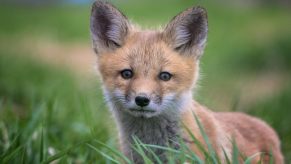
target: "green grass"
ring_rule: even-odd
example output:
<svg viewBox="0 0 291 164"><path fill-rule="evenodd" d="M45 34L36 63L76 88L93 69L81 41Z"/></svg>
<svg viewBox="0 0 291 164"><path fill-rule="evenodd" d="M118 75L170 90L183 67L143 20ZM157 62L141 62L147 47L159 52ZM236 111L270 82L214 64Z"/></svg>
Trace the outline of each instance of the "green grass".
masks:
<svg viewBox="0 0 291 164"><path fill-rule="evenodd" d="M0 30L0 34L4 37L19 37L23 35L26 35L42 37L47 37L55 39L69 42L76 41L86 41L89 37L89 13L88 6L84 7L73 7L75 6L67 7L62 6L50 7L33 7L25 6L27 7L15 6L0 6L0 18L4 23L1 24Z"/></svg>
<svg viewBox="0 0 291 164"><path fill-rule="evenodd" d="M90 44L89 25L90 6L44 6L40 7L6 6L0 5L0 18L2 22L0 28L0 162L17 163L38 163L42 161L57 159L62 163L80 162L81 163L108 162L110 157L114 160L126 160L116 149L115 135L111 129L115 126L106 107L98 84L79 83L69 71L54 68L27 57L27 51L20 48L19 41L26 37L33 38L43 38L65 44L75 43ZM205 53L201 62L203 76L197 98L201 102L215 110L221 102L219 98L226 96L231 98L234 102L239 101L239 94L240 88L234 85L241 81L252 81L251 77L271 72L284 76L284 80L290 80L291 62L290 54L291 50L291 23L290 11L284 8L267 6L257 7L235 7L216 2L183 0L139 1L128 0L126 1L113 1L132 21L145 27L157 27L165 24L175 15L186 8L198 4L203 6L208 10L209 24L209 38ZM265 120L274 127L282 140L283 151L287 162L291 161L291 145L290 141L291 135L289 114L291 94L290 90L291 82L285 86L280 86L279 93L255 103L249 105L248 112ZM177 158L181 159L190 157L196 159L194 155L185 147L181 150L185 155L176 152ZM142 153L148 145L137 142L142 147L136 148ZM57 153L54 157L48 152L53 150Z"/></svg>
<svg viewBox="0 0 291 164"><path fill-rule="evenodd" d="M4 55L1 51L0 60L0 141L0 157L7 157L7 154L12 155L9 159L1 159L15 163L24 159L24 163L38 163L51 156L48 151L53 150L58 153L85 141L95 139L105 142L109 139L109 131L108 126L111 122L108 121L109 117L101 95L100 90L93 87L86 88L82 87L76 83L74 78L66 71L57 70L36 62L32 60L10 54ZM89 151L85 146L80 146L76 149L71 149L62 160L64 161L80 161L87 162L99 160L100 156L93 151Z"/></svg>

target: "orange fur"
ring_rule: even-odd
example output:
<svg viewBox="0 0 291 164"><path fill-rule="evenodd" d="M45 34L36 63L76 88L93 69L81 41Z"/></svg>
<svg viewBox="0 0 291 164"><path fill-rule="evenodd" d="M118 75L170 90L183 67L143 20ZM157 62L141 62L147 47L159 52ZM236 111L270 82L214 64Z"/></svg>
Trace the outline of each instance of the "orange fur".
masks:
<svg viewBox="0 0 291 164"><path fill-rule="evenodd" d="M245 156L245 157L249 157L257 153L264 153L263 163L269 163L269 156L268 154L272 151L275 163L278 164L284 163L282 154L280 148L280 143L278 137L273 129L269 127L266 123L256 118L247 115L242 113L232 112L213 112L202 106L196 102L194 102L193 107L188 110L183 114L182 119L183 124L185 124L198 139L200 141L206 146L205 142L200 133L200 131L192 114L195 113L199 119L205 130L207 135L208 136L213 147L216 151L222 158L223 154L222 146L229 155L230 155L232 151L232 141L235 141L241 154ZM201 156L203 156L194 143L190 143L190 147ZM261 160L259 154L251 163L256 163ZM184 132L188 139L190 138L187 132Z"/></svg>
<svg viewBox="0 0 291 164"><path fill-rule="evenodd" d="M198 68L198 63L193 61L192 57L187 57L179 55L171 50L163 41L159 40L158 33L154 32L137 32L127 39L124 47L111 54L106 54L99 57L98 65L104 81L104 85L111 89L118 88L123 91L134 90L137 92L161 92L158 94L177 93L181 93L192 89L192 81L197 80L196 75ZM197 103L193 105L188 107L182 115L182 121L201 142L204 143L203 137L201 136L200 131L193 116L192 111L196 114L203 125L210 140L215 149L218 153L223 158L221 146L231 155L232 148L231 141L234 138L240 150L245 156L250 156L260 152L270 153L271 147L277 164L283 163L283 158L281 154L278 137L274 131L262 121L246 115L238 113L214 113L203 107ZM122 79L118 75L118 71L124 68L130 67L128 63L133 63L132 68L133 66L138 74L135 80L130 84ZM166 60L165 69L180 77L170 82L165 83L155 79L157 72ZM202 152L198 151L197 146L190 142L190 148L203 158ZM184 131L187 141L191 141L191 137ZM137 50L139 56L129 53ZM147 76L138 73L148 71ZM144 62L150 62L145 64L140 64ZM257 157L256 161L260 161ZM163 53L158 55L153 54ZM267 161L267 157L264 159Z"/></svg>

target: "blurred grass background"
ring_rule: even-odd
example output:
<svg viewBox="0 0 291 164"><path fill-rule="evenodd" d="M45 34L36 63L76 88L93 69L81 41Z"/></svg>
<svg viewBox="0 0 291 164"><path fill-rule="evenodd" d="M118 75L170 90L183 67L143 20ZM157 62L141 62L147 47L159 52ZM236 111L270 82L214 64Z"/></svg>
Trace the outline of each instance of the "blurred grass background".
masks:
<svg viewBox="0 0 291 164"><path fill-rule="evenodd" d="M91 47L89 28L90 1L19 1L0 1L0 155L0 159L12 163L18 163L22 161L26 163L37 163L59 152L63 152L72 146L91 139L97 139L105 143L114 145L116 138L115 126L103 100L100 85L93 68L95 57ZM208 9L209 25L209 38L205 53L201 61L201 79L194 97L214 111L241 111L249 113L263 119L276 129L282 141L282 147L287 163L291 161L291 85L291 7L289 1L244 1L240 0L232 1L225 0L217 1L165 0L156 1L152 0L111 1L120 9L134 22L145 28L153 28L163 26L176 14L193 5L200 5ZM104 162L99 154L87 147L81 146L67 152L59 162L63 163L74 162L87 163ZM8 158L4 155L8 153L13 154Z"/></svg>

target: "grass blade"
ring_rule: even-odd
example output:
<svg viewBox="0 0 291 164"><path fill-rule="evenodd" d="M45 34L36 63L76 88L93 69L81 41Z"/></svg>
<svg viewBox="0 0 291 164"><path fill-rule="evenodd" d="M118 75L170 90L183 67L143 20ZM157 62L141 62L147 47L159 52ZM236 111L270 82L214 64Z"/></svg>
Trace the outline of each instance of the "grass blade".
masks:
<svg viewBox="0 0 291 164"><path fill-rule="evenodd" d="M239 153L237 145L235 140L234 139L232 143L233 147L232 159L232 163L234 164L239 164Z"/></svg>
<svg viewBox="0 0 291 164"><path fill-rule="evenodd" d="M73 148L69 148L63 151L59 152L45 160L46 161L40 162L43 164L48 164L63 157L69 153L72 149Z"/></svg>
<svg viewBox="0 0 291 164"><path fill-rule="evenodd" d="M152 164L153 162L149 159L140 145L141 143L142 145L141 141L137 138L138 137L132 136L134 142L134 146L131 147L136 151L136 152L142 156L142 160L143 159L145 164ZM134 147L135 146L137 147Z"/></svg>
<svg viewBox="0 0 291 164"><path fill-rule="evenodd" d="M162 164L163 163L160 159L154 152L151 148L147 147L145 144L141 143L141 146L147 151L151 154L152 154L155 160L156 160L155 163Z"/></svg>
<svg viewBox="0 0 291 164"><path fill-rule="evenodd" d="M185 163L187 158L186 155L186 151L188 151L187 147L184 142L183 142L181 138L179 138L179 150L182 152L178 155L179 163ZM174 143L175 143L175 141L171 141Z"/></svg>
<svg viewBox="0 0 291 164"><path fill-rule="evenodd" d="M261 155L265 153L262 152L257 152L259 153L256 153L253 155L249 157L245 160L244 164L251 164L253 159L256 157ZM271 164L272 164L271 160L270 163Z"/></svg>
<svg viewBox="0 0 291 164"><path fill-rule="evenodd" d="M200 164L202 164L203 163L199 157L191 150L189 148L182 139L180 142L182 144L180 144L184 150L185 150L191 154L189 154L191 158L191 161L192 159L195 163L196 162ZM187 156L187 155L183 153L182 153L186 158Z"/></svg>
<svg viewBox="0 0 291 164"><path fill-rule="evenodd" d="M44 161L40 162L43 164L47 164L59 159L63 157L69 153L69 152L78 147L79 147L88 142L89 141L85 141L85 142L80 143L74 146L70 147L65 150L61 151L50 157Z"/></svg>
<svg viewBox="0 0 291 164"><path fill-rule="evenodd" d="M105 144L97 140L94 140L94 142L95 142L106 148L111 152L116 155L120 157L128 164L132 164L132 163L126 156L119 152L111 148Z"/></svg>
<svg viewBox="0 0 291 164"><path fill-rule="evenodd" d="M274 158L272 149L271 149L269 154L270 158L270 164L273 164L274 162Z"/></svg>
<svg viewBox="0 0 291 164"><path fill-rule="evenodd" d="M41 138L40 143L40 158L39 159L40 163L43 161L44 157L45 150L44 149L44 138L43 129L42 127L41 133L41 137L40 140Z"/></svg>
<svg viewBox="0 0 291 164"><path fill-rule="evenodd" d="M3 164L8 163L8 161L12 159L16 154L20 152L21 149L22 151L23 146L18 146L20 147L15 148L12 152L6 155L3 159L1 163L5 163Z"/></svg>
<svg viewBox="0 0 291 164"><path fill-rule="evenodd" d="M119 162L108 155L98 149L92 145L88 143L86 145L91 148L97 152L110 161L114 163L119 164Z"/></svg>
<svg viewBox="0 0 291 164"><path fill-rule="evenodd" d="M209 156L209 154L202 144L195 136L191 131L186 125L183 125L183 126L186 130L187 132L190 136L194 143L197 147L205 156L207 159Z"/></svg>
<svg viewBox="0 0 291 164"><path fill-rule="evenodd" d="M13 152L16 148L17 146L18 141L19 143L20 138L20 134L18 134L13 140L10 145L6 152L2 154L4 155L0 156L0 162L2 158L3 159Z"/></svg>
<svg viewBox="0 0 291 164"><path fill-rule="evenodd" d="M192 112L193 115L195 119L201 133L205 142L207 145L209 153L211 158L210 158L214 164L221 163L217 161L218 158L211 144L210 143L209 139L205 131L203 126L194 112Z"/></svg>
<svg viewBox="0 0 291 164"><path fill-rule="evenodd" d="M231 164L231 162L224 148L222 146L223 153L226 160L227 164Z"/></svg>
<svg viewBox="0 0 291 164"><path fill-rule="evenodd" d="M21 162L23 164L27 163L26 162L26 148L24 146L24 149L22 153Z"/></svg>
<svg viewBox="0 0 291 164"><path fill-rule="evenodd" d="M44 109L45 111L45 105L47 104L43 103L42 104L32 108L36 108L34 109L34 113L31 118L24 130L23 132L23 136L27 138L30 138L33 133L36 128L37 130L37 127L39 124L41 117L42 119L41 114L42 116Z"/></svg>
<svg viewBox="0 0 291 164"><path fill-rule="evenodd" d="M179 154L177 153L182 153L178 150L167 147L157 145L145 144L144 145L148 147L155 148L167 151L175 153Z"/></svg>
<svg viewBox="0 0 291 164"><path fill-rule="evenodd" d="M157 145L145 144L145 146L153 148L155 148L167 151L173 153L177 154L181 154L182 152L178 150L167 147ZM186 154L184 155L189 159L193 160L193 159L190 155ZM198 161L201 161L202 164L203 162L199 159L198 157Z"/></svg>

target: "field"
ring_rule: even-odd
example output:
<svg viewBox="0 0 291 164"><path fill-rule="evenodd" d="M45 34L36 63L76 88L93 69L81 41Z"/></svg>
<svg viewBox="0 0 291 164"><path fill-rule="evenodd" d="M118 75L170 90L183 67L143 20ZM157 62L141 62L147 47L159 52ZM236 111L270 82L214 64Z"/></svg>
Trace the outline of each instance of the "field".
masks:
<svg viewBox="0 0 291 164"><path fill-rule="evenodd" d="M98 151L108 151L99 141L112 147L116 147L116 133L115 124L104 102L98 78L94 70L95 57L91 47L89 31L89 25L90 5L62 5L40 6L0 5L0 79L0 163L34 163L47 162L56 157L60 163L105 163L106 161ZM278 133L282 142L282 148L287 163L291 161L291 90L291 26L290 7L263 5L245 5L216 3L207 1L173 0L162 0L157 2L152 0L135 2L131 0L122 2L112 2L117 6L134 22L146 28L153 28L165 25L171 18L184 9L197 4L204 6L208 10L209 24L209 38L205 53L201 61L201 79L194 95L197 100L211 109L217 111L242 111L256 116L268 122Z"/></svg>

